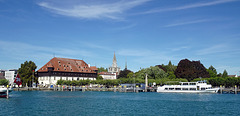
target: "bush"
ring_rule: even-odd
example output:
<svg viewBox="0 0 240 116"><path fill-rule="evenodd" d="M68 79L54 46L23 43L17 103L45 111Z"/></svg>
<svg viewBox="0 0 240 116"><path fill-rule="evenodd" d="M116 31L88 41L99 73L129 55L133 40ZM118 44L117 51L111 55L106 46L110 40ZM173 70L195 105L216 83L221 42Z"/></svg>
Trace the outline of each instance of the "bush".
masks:
<svg viewBox="0 0 240 116"><path fill-rule="evenodd" d="M9 81L6 79L0 79L0 85L4 85L5 86L9 84Z"/></svg>

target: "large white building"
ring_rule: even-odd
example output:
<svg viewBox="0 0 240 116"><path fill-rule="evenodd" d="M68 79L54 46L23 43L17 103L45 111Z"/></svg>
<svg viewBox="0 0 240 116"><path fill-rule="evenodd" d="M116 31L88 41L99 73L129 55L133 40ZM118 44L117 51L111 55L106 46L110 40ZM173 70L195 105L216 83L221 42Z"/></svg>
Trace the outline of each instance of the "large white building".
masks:
<svg viewBox="0 0 240 116"><path fill-rule="evenodd" d="M71 80L69 81L76 80L96 80L97 74L97 70L98 70L95 66L91 66L82 60L72 59L64 58L60 58L54 57L54 58L50 60L50 61L37 71L37 75L39 84L43 86L56 85L57 81L60 80Z"/></svg>
<svg viewBox="0 0 240 116"><path fill-rule="evenodd" d="M11 70L5 71L5 79L9 80L9 84L13 85L11 84L13 84L17 74L17 70L15 69Z"/></svg>

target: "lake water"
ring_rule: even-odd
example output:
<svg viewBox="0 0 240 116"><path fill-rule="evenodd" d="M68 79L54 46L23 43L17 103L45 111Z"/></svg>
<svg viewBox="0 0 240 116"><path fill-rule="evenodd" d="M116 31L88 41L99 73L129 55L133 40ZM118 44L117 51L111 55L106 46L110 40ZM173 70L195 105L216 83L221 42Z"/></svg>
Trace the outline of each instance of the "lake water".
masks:
<svg viewBox="0 0 240 116"><path fill-rule="evenodd" d="M35 116L42 115L84 115L94 116L119 115L150 115L154 116L159 115L190 115L188 116L197 115L217 115L215 116L224 115L240 115L240 94L237 95L233 94L191 94L169 93L140 93L98 92L88 92L90 91L83 92L77 91L73 92L43 91L25 91L19 92L14 90L10 95L11 98L7 99L3 98L0 99L0 115L18 115L23 116L32 115L30 116L37 115Z"/></svg>

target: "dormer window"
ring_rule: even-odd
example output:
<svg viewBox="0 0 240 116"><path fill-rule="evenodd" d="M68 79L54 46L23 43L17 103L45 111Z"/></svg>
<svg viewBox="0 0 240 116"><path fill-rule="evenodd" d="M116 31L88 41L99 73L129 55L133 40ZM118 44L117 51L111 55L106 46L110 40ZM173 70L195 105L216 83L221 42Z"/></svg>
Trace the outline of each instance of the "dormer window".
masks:
<svg viewBox="0 0 240 116"><path fill-rule="evenodd" d="M58 63L61 63L59 60Z"/></svg>
<svg viewBox="0 0 240 116"><path fill-rule="evenodd" d="M59 68L56 69L59 70Z"/></svg>
<svg viewBox="0 0 240 116"><path fill-rule="evenodd" d="M80 65L79 68L81 68Z"/></svg>

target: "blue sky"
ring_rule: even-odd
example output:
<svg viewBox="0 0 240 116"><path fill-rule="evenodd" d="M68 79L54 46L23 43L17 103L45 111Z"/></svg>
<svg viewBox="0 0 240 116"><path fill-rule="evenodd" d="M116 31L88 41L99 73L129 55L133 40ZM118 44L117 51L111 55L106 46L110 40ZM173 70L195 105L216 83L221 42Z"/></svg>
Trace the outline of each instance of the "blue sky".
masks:
<svg viewBox="0 0 240 116"><path fill-rule="evenodd" d="M119 67L120 66L122 70L125 66L125 59L130 70L137 71L141 68L145 68L159 64L166 64L171 60L176 66L181 59L198 60L207 68L212 65L217 69L218 73L222 73L225 68L229 74L239 74L240 68L240 12L240 0L148 0L0 0L0 69L14 69L19 68L22 62L31 60L34 61L39 68L49 61L53 56L80 59L98 67L108 67L112 64L113 54L115 51Z"/></svg>

